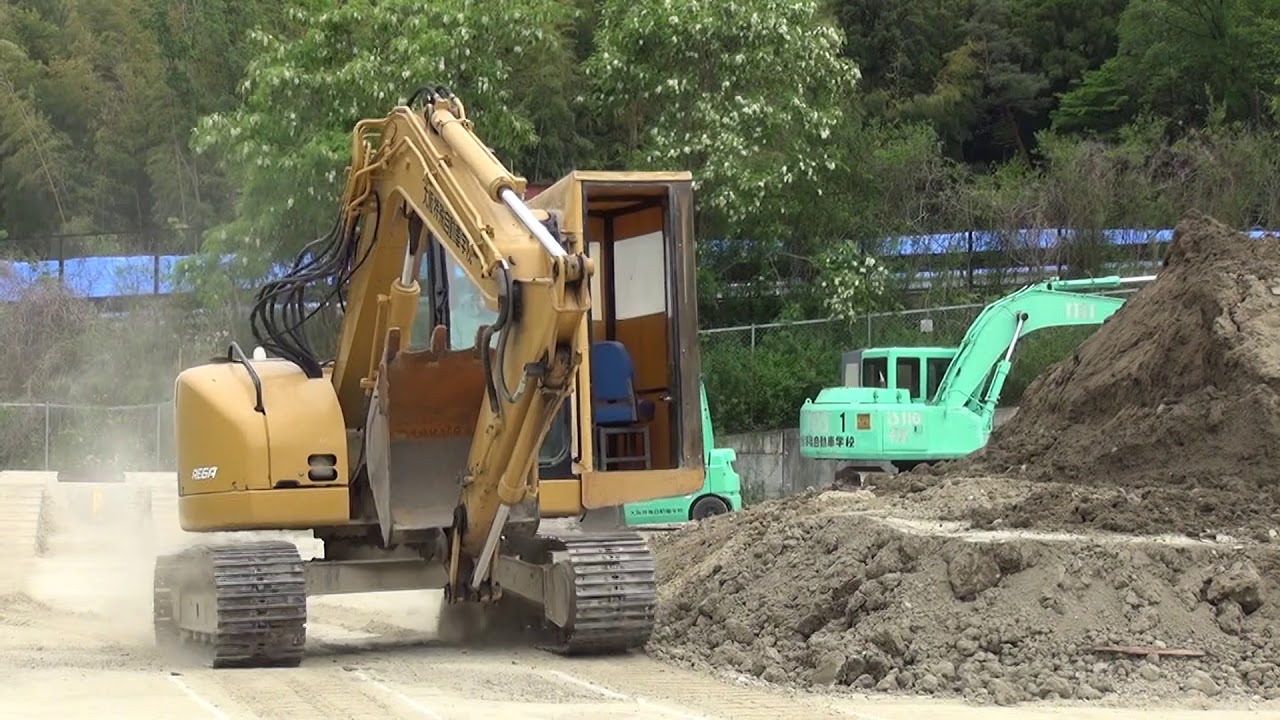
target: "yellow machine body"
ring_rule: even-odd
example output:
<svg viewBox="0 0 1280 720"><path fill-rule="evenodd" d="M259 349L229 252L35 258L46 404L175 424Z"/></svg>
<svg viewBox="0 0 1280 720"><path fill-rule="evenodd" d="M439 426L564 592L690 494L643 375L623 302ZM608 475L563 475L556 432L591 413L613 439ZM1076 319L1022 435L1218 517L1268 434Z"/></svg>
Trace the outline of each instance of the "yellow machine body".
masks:
<svg viewBox="0 0 1280 720"><path fill-rule="evenodd" d="M537 482L541 517L575 517L589 510L696 492L704 480L700 405L698 401L698 357L691 177L687 172L578 172L561 179L530 202L531 207L555 212L563 219L559 229L575 252L598 252L599 292L594 292L579 350L583 358L567 405L573 462L569 472ZM175 394L180 517L184 531L319 529L355 523L347 480L353 452L331 376L309 380L297 366L280 359L223 358L220 362L194 367L179 374ZM635 360L638 387L657 403L653 469L604 470L595 468L596 439L577 419L591 417L589 343L599 339L619 339ZM423 397L420 411L436 420L417 418L410 435L470 437L484 395L478 362L456 357L419 382L429 386L448 385L444 406ZM667 266L615 271L612 262L624 243L657 237L664 248L656 255L672 258ZM674 299L673 307L645 315L618 319L608 300L625 293L664 295ZM309 476L316 463L337 469L334 479L316 480ZM426 351L426 341L410 342L408 355ZM451 512L457 496L440 499ZM678 405L662 401L667 396L680 397ZM260 384L263 412L256 410Z"/></svg>
<svg viewBox="0 0 1280 720"><path fill-rule="evenodd" d="M187 531L309 530L325 544L323 558L304 562L286 540L203 545L157 559L154 602L157 638L181 637L211 647L214 667L300 663L304 643L307 595L443 587L443 625L460 626L451 609L475 607L513 617L522 611L502 599L512 596L543 610L537 622L557 629L545 646L569 653L618 651L643 646L652 629L656 592L652 553L642 536L620 528L560 535L539 532L540 517L602 516L626 503L689 494L704 485L691 175L686 172L574 172L526 204L524 179L509 173L474 133L460 101L445 89L425 87L426 108L396 107L386 117L360 121L352 133L352 162L335 229L312 244L312 255L260 289L251 319L262 351L248 355L233 342L224 357L178 374L175 395L180 524ZM342 292L340 329L321 359L317 339L294 327L319 276ZM620 399L596 397L604 386L628 388L623 402L635 415L601 422L601 412L615 413Z"/></svg>

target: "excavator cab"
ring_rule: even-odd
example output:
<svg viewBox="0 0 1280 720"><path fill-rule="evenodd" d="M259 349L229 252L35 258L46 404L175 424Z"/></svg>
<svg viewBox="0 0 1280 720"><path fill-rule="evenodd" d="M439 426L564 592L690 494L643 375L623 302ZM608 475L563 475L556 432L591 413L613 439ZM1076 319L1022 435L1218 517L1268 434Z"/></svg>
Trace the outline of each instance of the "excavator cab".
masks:
<svg viewBox="0 0 1280 720"><path fill-rule="evenodd" d="M900 348L872 348L843 353L842 361L842 383L844 387L882 388L894 388L907 390L912 402L926 402L933 399L952 361L958 352L958 348L928 347L904 347Z"/></svg>
<svg viewBox="0 0 1280 720"><path fill-rule="evenodd" d="M577 172L567 176L530 201L530 207L554 213L569 249L584 249L594 263L586 349L574 394L564 405L546 435L539 454L540 510L543 517L577 516L587 510L618 507L626 503L693 493L703 485L705 470L699 383L692 190L690 173Z"/></svg>
<svg viewBox="0 0 1280 720"><path fill-rule="evenodd" d="M538 457L541 517L577 517L585 511L694 492L703 486L705 472L699 378L691 177L688 173L576 172L555 183L529 202L530 207L554 213L563 242L574 252L581 245L595 263L583 364L573 396L564 403L543 440ZM422 293L410 350L424 350L430 343L430 325L446 317L450 350L473 348L479 329L497 318L466 281L460 266L446 253L429 253L417 272Z"/></svg>

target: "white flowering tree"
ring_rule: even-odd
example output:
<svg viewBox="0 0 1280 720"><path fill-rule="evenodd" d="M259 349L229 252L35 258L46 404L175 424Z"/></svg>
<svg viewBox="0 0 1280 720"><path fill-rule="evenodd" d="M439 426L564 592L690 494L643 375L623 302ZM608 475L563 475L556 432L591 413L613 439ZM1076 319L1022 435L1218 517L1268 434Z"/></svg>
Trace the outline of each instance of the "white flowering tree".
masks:
<svg viewBox="0 0 1280 720"><path fill-rule="evenodd" d="M422 84L445 84L462 98L479 134L504 160L532 146L537 139L530 112L537 88L520 79L548 63L565 61L561 27L573 7L564 3L535 0L477 3L466 0L354 0L319 9L291 9L292 32L288 38L259 32L253 36L261 51L250 63L240 89L243 100L238 109L204 118L196 129L193 147L220 159L239 189L238 220L208 233L202 272L187 272L188 279L207 286L227 273L208 273L209 263L218 254L233 253L246 273L268 261L283 258L331 227L350 158L350 132L358 119L380 116L404 101Z"/></svg>
<svg viewBox="0 0 1280 720"><path fill-rule="evenodd" d="M873 256L862 254L854 243L839 242L830 246L818 259L819 277L819 290L824 306L833 318L851 321L870 312L883 309L890 296L890 275L886 267Z"/></svg>
<svg viewBox="0 0 1280 720"><path fill-rule="evenodd" d="M694 174L701 210L712 215L714 230L758 237L803 231L839 176L845 148L835 135L843 126L859 75L856 65L841 55L843 32L825 17L825 3L810 0L603 0L594 39L596 50L585 66L592 90L592 107L616 121L629 150L620 160L630 165L662 169L690 169Z"/></svg>

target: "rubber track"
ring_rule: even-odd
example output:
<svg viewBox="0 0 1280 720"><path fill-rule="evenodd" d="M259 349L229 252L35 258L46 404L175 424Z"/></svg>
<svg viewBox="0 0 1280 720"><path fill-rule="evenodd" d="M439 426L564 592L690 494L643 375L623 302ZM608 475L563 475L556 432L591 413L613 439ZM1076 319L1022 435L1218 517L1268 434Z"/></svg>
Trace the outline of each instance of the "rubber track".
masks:
<svg viewBox="0 0 1280 720"><path fill-rule="evenodd" d="M636 533L621 532L617 533L588 533L539 538L556 549L566 552L573 571L576 600L573 620L569 630L560 629L558 643L543 646L546 650L565 655L596 655L620 653L643 647L649 640L653 629L656 604L656 581L654 557L644 538Z"/></svg>
<svg viewBox="0 0 1280 720"><path fill-rule="evenodd" d="M183 632L185 642L202 644L211 651L210 662L213 668L246 667L294 667L301 663L306 637L306 583L304 565L294 544L283 541L263 541L242 544L201 546L181 552L181 574L190 578L191 568L212 568L212 576L199 577L199 581L212 583L216 598L217 630L212 635ZM157 592L157 626L159 631L161 598Z"/></svg>

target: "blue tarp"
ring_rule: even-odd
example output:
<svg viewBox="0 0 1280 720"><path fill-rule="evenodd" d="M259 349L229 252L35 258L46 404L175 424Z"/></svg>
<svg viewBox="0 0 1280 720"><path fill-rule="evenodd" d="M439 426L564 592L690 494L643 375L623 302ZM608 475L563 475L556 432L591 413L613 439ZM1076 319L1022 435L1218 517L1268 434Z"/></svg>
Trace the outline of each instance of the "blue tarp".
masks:
<svg viewBox="0 0 1280 720"><path fill-rule="evenodd" d="M1037 230L1021 230L1001 233L990 231L977 231L901 236L885 240L887 254L903 256L971 251L976 252L997 251L1008 248L1049 249L1071 238L1074 232L1064 229L1041 229ZM1131 247L1171 242L1173 234L1173 229L1138 229L1123 228L1102 230L1102 234L1112 246ZM1257 239L1267 235L1277 235L1276 231L1256 229L1246 232L1250 237Z"/></svg>
<svg viewBox="0 0 1280 720"><path fill-rule="evenodd" d="M171 276L179 256L113 256L66 259L63 264L63 279L69 290L75 294L94 299L153 294L158 290L162 295L173 291ZM5 262L0 265L0 298L6 301L14 301L24 287L42 277L57 279L59 275L59 262L54 260L33 262Z"/></svg>
<svg viewBox="0 0 1280 720"><path fill-rule="evenodd" d="M172 273L179 260L187 256L167 255L161 256L117 256L75 258L64 261L63 276L67 287L76 294L93 299L157 294L174 293ZM1070 236L1069 230L1044 229L1001 233L979 231L902 236L885 239L885 254L901 256L952 253L992 251L1013 247L1049 249ZM11 302L17 299L23 288L41 276L57 278L59 273L58 261L50 260L34 262L0 262L0 301ZM1111 229L1102 232L1113 245L1127 247L1170 242L1173 230ZM1276 231L1252 230L1247 233L1255 239L1268 235L1276 235ZM286 266L281 265L271 274L278 277L284 273ZM715 245L724 245L728 240L705 241Z"/></svg>

